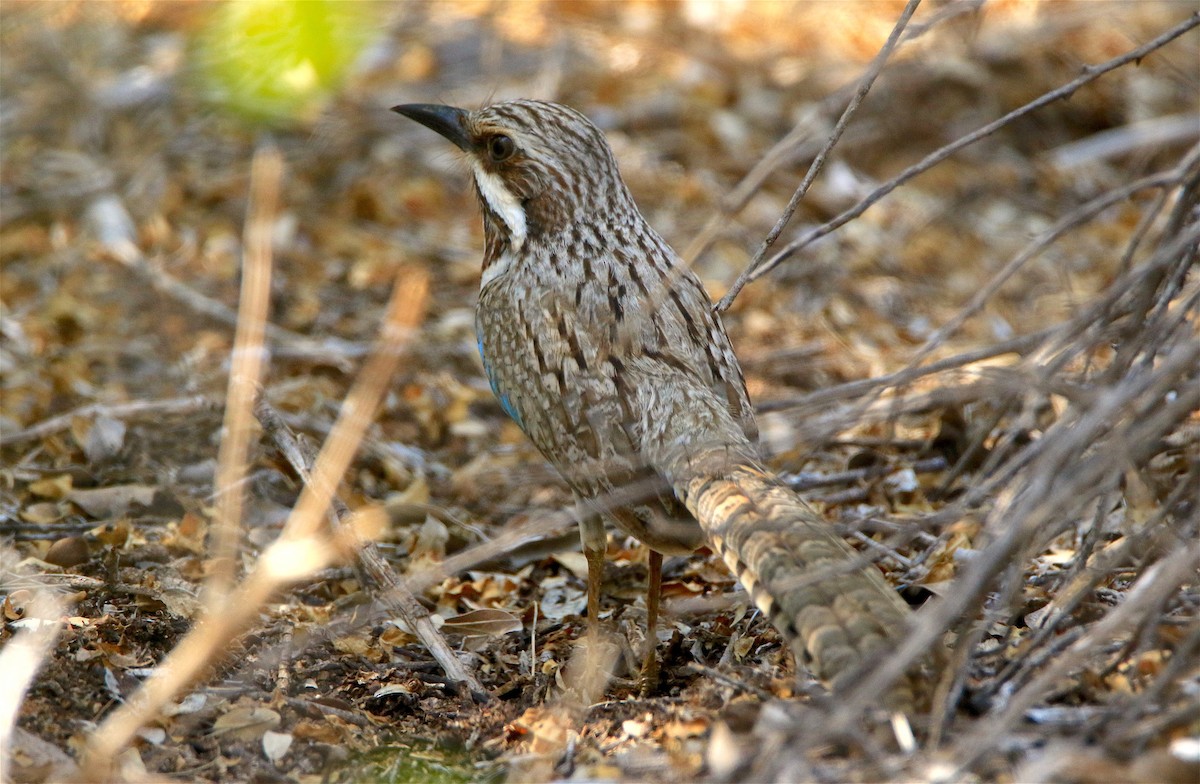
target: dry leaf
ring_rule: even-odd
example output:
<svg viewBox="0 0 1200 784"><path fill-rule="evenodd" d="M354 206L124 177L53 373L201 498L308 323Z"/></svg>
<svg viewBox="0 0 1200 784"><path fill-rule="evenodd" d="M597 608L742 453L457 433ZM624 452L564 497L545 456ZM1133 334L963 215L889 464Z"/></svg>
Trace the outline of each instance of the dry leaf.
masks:
<svg viewBox="0 0 1200 784"><path fill-rule="evenodd" d="M559 578L543 581L543 595L539 605L540 614L548 619L560 621L567 617L581 615L587 607L587 597L585 592L568 585L565 579Z"/></svg>
<svg viewBox="0 0 1200 784"><path fill-rule="evenodd" d="M64 517L64 511L59 504L50 502L39 502L27 506L21 510L20 515L24 521L40 525L45 525L57 522Z"/></svg>
<svg viewBox="0 0 1200 784"><path fill-rule="evenodd" d="M343 521L343 525L352 529L355 536L361 541L375 541L381 538L388 528L388 516L383 506L371 505L354 511L347 519Z"/></svg>
<svg viewBox="0 0 1200 784"><path fill-rule="evenodd" d="M445 619L443 629L448 632L455 632L466 635L485 636L493 636L498 637L522 629L521 620L513 614L497 609L483 608Z"/></svg>
<svg viewBox="0 0 1200 784"><path fill-rule="evenodd" d="M330 744L343 743L346 738L340 724L325 720L300 720L292 729L292 735L297 739L314 741L319 743Z"/></svg>
<svg viewBox="0 0 1200 784"><path fill-rule="evenodd" d="M28 606L33 598L33 593L27 589L17 589L8 594L5 599L3 605L3 613L5 618L10 621L17 621L25 617L28 610Z"/></svg>
<svg viewBox="0 0 1200 784"><path fill-rule="evenodd" d="M572 551L556 553L552 556L554 560L571 572L573 575L582 580L588 580L588 569L586 557L582 552L576 552Z"/></svg>
<svg viewBox="0 0 1200 784"><path fill-rule="evenodd" d="M271 762L278 763L286 754L290 748L294 739L292 735L288 733L281 733L269 730L263 734L262 741L262 746L264 754Z"/></svg>
<svg viewBox="0 0 1200 784"><path fill-rule="evenodd" d="M333 642L334 648L341 652L360 656L372 660L377 659L378 653L369 633L363 632L338 637Z"/></svg>
<svg viewBox="0 0 1200 784"><path fill-rule="evenodd" d="M207 696L199 691L189 694L177 703L168 703L161 711L162 715L166 716L185 715L195 713L201 710L207 704Z"/></svg>
<svg viewBox="0 0 1200 784"><path fill-rule="evenodd" d="M416 571L433 564L440 563L445 557L445 546L449 538L449 531L442 522L432 515L427 515L424 523L419 530L416 541L411 552L411 564L410 569Z"/></svg>
<svg viewBox="0 0 1200 784"><path fill-rule="evenodd" d="M56 501L65 498L72 489L73 479L69 474L60 474L52 477L48 477L32 482L28 489L34 495Z"/></svg>
<svg viewBox="0 0 1200 784"><path fill-rule="evenodd" d="M150 506L154 498L155 488L151 486L139 485L119 485L110 487L91 489L74 489L67 496L68 500L78 506L94 518L120 517L127 513L131 505Z"/></svg>
<svg viewBox="0 0 1200 784"><path fill-rule="evenodd" d="M570 714L560 706L528 708L516 721L506 725L505 729L511 738L521 737L530 754L545 754L561 750L565 744L571 727Z"/></svg>
<svg viewBox="0 0 1200 784"><path fill-rule="evenodd" d="M119 521L100 524L88 532L102 543L111 547L123 547L129 539L131 531L127 520L120 520Z"/></svg>
<svg viewBox="0 0 1200 784"><path fill-rule="evenodd" d="M73 422L72 432L90 462L94 464L108 460L118 455L123 447L126 433L126 425L123 421L101 414L87 426L78 429Z"/></svg>
<svg viewBox="0 0 1200 784"><path fill-rule="evenodd" d="M90 557L90 550L86 541L81 537L68 537L55 541L43 557L46 562L64 568L70 568L87 562Z"/></svg>
<svg viewBox="0 0 1200 784"><path fill-rule="evenodd" d="M699 715L686 718L673 718L664 724L662 733L664 737L679 740L705 735L710 726L710 719L706 716Z"/></svg>
<svg viewBox="0 0 1200 784"><path fill-rule="evenodd" d="M379 689L371 695L372 700L396 694L411 695L418 693L404 684L397 683L395 684L389 684Z"/></svg>
<svg viewBox="0 0 1200 784"><path fill-rule="evenodd" d="M733 653L738 661L742 661L751 651L757 643L757 637L748 635L740 637L735 642L733 646Z"/></svg>
<svg viewBox="0 0 1200 784"><path fill-rule="evenodd" d="M186 512L177 523L169 523L165 534L162 540L163 545L172 550L179 550L196 555L202 555L206 552L205 543L205 538L207 527L206 521L196 513Z"/></svg>
<svg viewBox="0 0 1200 784"><path fill-rule="evenodd" d="M655 726L653 716L646 714L639 719L623 721L621 726L624 733L631 738L641 738L648 734Z"/></svg>
<svg viewBox="0 0 1200 784"><path fill-rule="evenodd" d="M276 711L262 706L245 706L235 708L217 718L213 725L212 734L216 736L227 735L242 740L253 740L258 738L265 732L279 726L282 717Z"/></svg>

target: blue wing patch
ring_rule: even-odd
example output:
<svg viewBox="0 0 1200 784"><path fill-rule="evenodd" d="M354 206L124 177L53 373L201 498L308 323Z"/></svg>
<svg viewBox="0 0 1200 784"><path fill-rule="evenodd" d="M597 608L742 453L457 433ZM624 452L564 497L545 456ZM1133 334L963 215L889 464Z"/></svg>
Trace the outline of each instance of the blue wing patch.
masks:
<svg viewBox="0 0 1200 784"><path fill-rule="evenodd" d="M524 430L524 425L520 415L515 408L508 394L500 390L497 383L497 379L483 349L482 339L478 339L477 344L481 359L492 390L504 412Z"/></svg>

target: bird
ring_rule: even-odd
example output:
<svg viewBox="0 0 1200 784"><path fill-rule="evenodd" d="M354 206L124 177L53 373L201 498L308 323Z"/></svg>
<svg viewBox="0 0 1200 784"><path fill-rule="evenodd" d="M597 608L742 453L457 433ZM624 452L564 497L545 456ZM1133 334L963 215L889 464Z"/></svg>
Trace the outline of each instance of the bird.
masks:
<svg viewBox="0 0 1200 784"><path fill-rule="evenodd" d="M644 218L625 183L606 136L581 112L560 103L523 99L494 103L475 110L435 104L403 104L392 110L436 132L464 152L482 216L485 243L475 325L483 367L500 406L563 477L578 500L581 541L586 560L588 630L598 628L607 521L649 547L647 599L648 642L643 668L643 691L657 679L655 642L663 555L688 554L705 545L717 553L802 662L835 693L850 686L860 665L903 638L912 612L875 566L863 560L810 506L766 467L758 449L756 420L742 371L724 326L699 278ZM914 690L909 678L897 683L886 698L897 710L912 707Z"/></svg>

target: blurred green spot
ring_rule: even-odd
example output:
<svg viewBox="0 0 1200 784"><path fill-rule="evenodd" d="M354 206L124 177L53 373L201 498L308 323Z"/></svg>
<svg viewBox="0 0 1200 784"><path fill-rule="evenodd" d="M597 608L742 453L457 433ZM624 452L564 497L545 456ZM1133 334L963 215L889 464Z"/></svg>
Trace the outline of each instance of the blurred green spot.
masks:
<svg viewBox="0 0 1200 784"><path fill-rule="evenodd" d="M378 27L376 15L377 4L329 0L233 0L215 7L212 18L198 42L199 67L211 97L231 110L257 120L282 121L298 119L316 109L327 94L337 88Z"/></svg>

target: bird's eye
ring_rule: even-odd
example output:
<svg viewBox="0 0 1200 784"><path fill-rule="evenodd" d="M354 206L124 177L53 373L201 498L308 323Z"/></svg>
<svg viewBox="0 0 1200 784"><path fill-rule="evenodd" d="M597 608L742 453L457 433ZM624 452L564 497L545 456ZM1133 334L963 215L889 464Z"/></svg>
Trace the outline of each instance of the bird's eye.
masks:
<svg viewBox="0 0 1200 784"><path fill-rule="evenodd" d="M505 135L495 135L488 142L488 150L489 156L493 162L501 162L511 157L516 152L516 146L512 139Z"/></svg>

